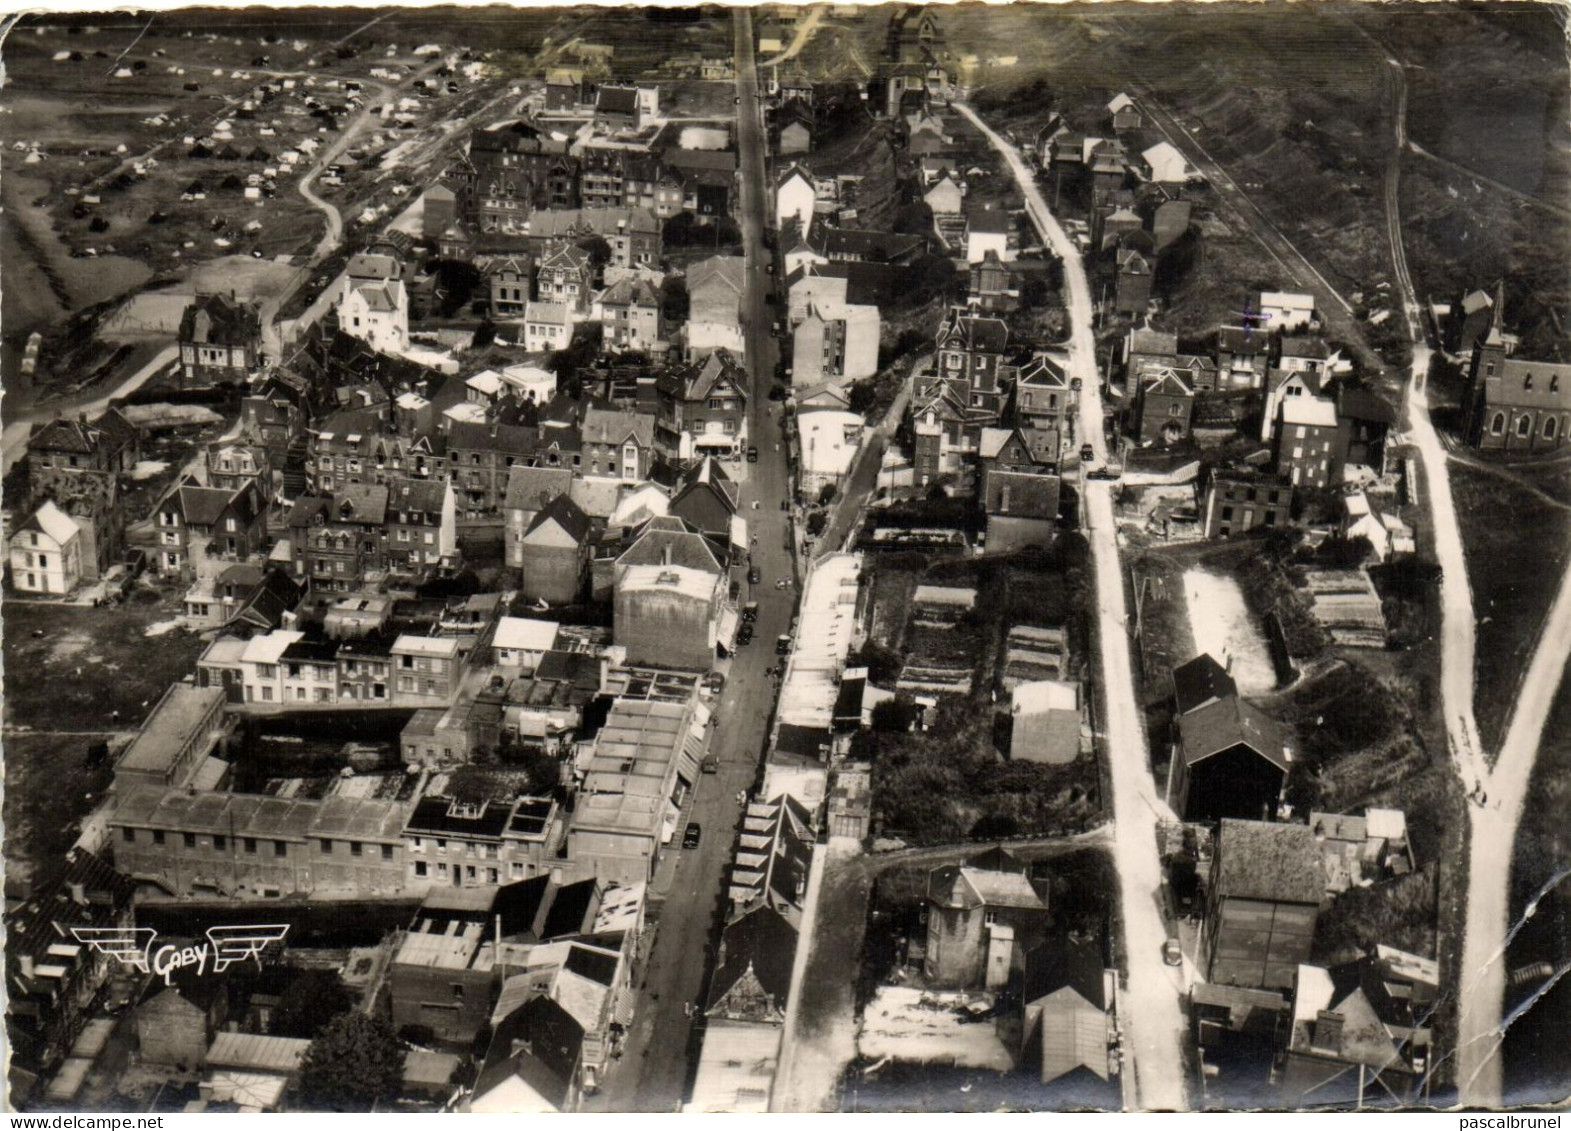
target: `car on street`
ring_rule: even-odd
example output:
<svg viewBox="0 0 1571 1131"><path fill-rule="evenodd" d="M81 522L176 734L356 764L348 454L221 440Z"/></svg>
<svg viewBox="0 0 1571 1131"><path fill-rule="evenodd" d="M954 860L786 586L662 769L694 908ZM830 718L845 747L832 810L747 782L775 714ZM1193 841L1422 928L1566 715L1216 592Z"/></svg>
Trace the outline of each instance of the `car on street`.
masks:
<svg viewBox="0 0 1571 1131"><path fill-rule="evenodd" d="M689 822L684 831L682 845L684 849L694 849L699 846L701 838L701 825L696 822Z"/></svg>
<svg viewBox="0 0 1571 1131"><path fill-rule="evenodd" d="M749 601L743 607L741 615L744 624L750 624L757 621L758 615L758 603L755 601Z"/></svg>
<svg viewBox="0 0 1571 1131"><path fill-rule="evenodd" d="M1117 481L1120 477L1119 472L1107 467L1102 467L1093 470L1087 474L1087 478L1091 480L1106 481Z"/></svg>
<svg viewBox="0 0 1571 1131"><path fill-rule="evenodd" d="M747 461L750 463L757 463L759 456L758 447L755 445L749 447L747 453Z"/></svg>
<svg viewBox="0 0 1571 1131"><path fill-rule="evenodd" d="M1165 964L1171 966L1180 966L1182 962L1182 951L1178 938L1168 938L1164 943L1162 949L1162 956Z"/></svg>
<svg viewBox="0 0 1571 1131"><path fill-rule="evenodd" d="M719 765L719 758L715 755L709 755L704 758L701 764L701 769L704 774L713 774L718 773Z"/></svg>
<svg viewBox="0 0 1571 1131"><path fill-rule="evenodd" d="M756 566L749 569L747 577L749 584L760 584L761 574Z"/></svg>
<svg viewBox="0 0 1571 1131"><path fill-rule="evenodd" d="M1082 445L1080 451L1080 458L1083 462L1093 460L1095 455L1093 446L1088 443Z"/></svg>
<svg viewBox="0 0 1571 1131"><path fill-rule="evenodd" d="M792 637L788 634L782 634L777 637L776 646L776 651L777 655L790 655L792 644Z"/></svg>
<svg viewBox="0 0 1571 1131"><path fill-rule="evenodd" d="M725 674L717 671L712 671L706 676L705 685L711 693L717 694L723 689L725 682Z"/></svg>
<svg viewBox="0 0 1571 1131"><path fill-rule="evenodd" d="M785 401L789 395L784 385L776 385L771 388L767 398L773 401Z"/></svg>
<svg viewBox="0 0 1571 1131"><path fill-rule="evenodd" d="M754 635L754 631L751 624L743 623L739 630L736 638L738 646L744 646L750 644Z"/></svg>

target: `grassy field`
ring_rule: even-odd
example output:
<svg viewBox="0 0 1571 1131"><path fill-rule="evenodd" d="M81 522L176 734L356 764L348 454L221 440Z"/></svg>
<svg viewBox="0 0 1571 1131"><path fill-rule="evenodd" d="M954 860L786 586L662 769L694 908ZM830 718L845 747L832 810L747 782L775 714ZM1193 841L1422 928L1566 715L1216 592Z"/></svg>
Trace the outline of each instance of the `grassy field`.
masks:
<svg viewBox="0 0 1571 1131"><path fill-rule="evenodd" d="M1475 708L1483 741L1490 752L1498 748L1516 692L1571 553L1571 513L1551 505L1513 483L1452 460L1450 474L1468 564L1477 628ZM1516 563L1516 568L1502 569L1500 563Z"/></svg>
<svg viewBox="0 0 1571 1131"><path fill-rule="evenodd" d="M117 608L91 609L21 601L8 596L1 610L4 631L6 787L4 801L6 867L20 875L51 868L76 836L78 823L108 782L107 769L89 771L83 763L89 744L115 735L128 738L170 684L191 673L204 644L198 637L179 629L148 637L148 627L178 612L178 594L144 591L149 600L135 599Z"/></svg>

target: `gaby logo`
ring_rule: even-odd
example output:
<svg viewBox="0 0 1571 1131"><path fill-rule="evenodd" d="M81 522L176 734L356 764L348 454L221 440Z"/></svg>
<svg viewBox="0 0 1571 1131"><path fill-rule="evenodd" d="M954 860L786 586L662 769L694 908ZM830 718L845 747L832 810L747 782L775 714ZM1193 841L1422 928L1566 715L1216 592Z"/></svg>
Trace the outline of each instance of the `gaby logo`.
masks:
<svg viewBox="0 0 1571 1131"><path fill-rule="evenodd" d="M262 954L270 944L282 942L290 928L288 924L212 926L206 932L207 942L183 947L172 945L156 946L157 930L144 927L120 928L70 928L78 942L131 968L163 978L166 985L171 985L174 971L194 966L198 976L221 973L235 963L251 959L260 968Z"/></svg>

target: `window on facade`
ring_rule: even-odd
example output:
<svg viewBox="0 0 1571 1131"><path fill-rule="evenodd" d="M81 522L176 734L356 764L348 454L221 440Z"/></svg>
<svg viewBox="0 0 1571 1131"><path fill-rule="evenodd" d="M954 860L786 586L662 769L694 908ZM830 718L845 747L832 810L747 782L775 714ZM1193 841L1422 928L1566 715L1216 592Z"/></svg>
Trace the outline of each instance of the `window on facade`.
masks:
<svg viewBox="0 0 1571 1131"><path fill-rule="evenodd" d="M227 848L227 838L221 835L215 835L213 838L213 846L216 851L225 851Z"/></svg>
<svg viewBox="0 0 1571 1131"><path fill-rule="evenodd" d="M248 837L244 839L244 848L247 853L254 854L258 852L258 842L256 838Z"/></svg>
<svg viewBox="0 0 1571 1131"><path fill-rule="evenodd" d="M333 842L329 839L320 839L320 850L324 855L328 855L332 854L333 848Z"/></svg>
<svg viewBox="0 0 1571 1131"><path fill-rule="evenodd" d="M428 873L428 865L423 861L417 861L414 865L414 873L416 877L426 877Z"/></svg>
<svg viewBox="0 0 1571 1131"><path fill-rule="evenodd" d="M285 857L287 854L287 846L286 842L280 841L273 841L274 857Z"/></svg>
<svg viewBox="0 0 1571 1131"><path fill-rule="evenodd" d="M1505 427L1505 414L1502 412L1497 412L1494 416L1491 422L1490 430L1493 435L1501 435Z"/></svg>
<svg viewBox="0 0 1571 1131"><path fill-rule="evenodd" d="M350 851L352 857L361 857L363 854L363 846L361 842L355 841L350 841Z"/></svg>
<svg viewBox="0 0 1571 1131"><path fill-rule="evenodd" d="M384 844L380 848L381 857L383 861L389 861L393 860L394 856L393 846Z"/></svg>
<svg viewBox="0 0 1571 1131"><path fill-rule="evenodd" d="M1545 439L1552 439L1556 436L1557 422L1556 418L1551 416L1546 418L1544 422L1543 435Z"/></svg>
<svg viewBox="0 0 1571 1131"><path fill-rule="evenodd" d="M1523 387L1524 391L1531 391L1533 387L1533 381L1534 379L1532 374L1525 374L1523 382Z"/></svg>
<svg viewBox="0 0 1571 1131"><path fill-rule="evenodd" d="M1530 415L1524 415L1518 418L1516 429L1518 436L1525 438L1530 435L1532 426L1532 419Z"/></svg>
<svg viewBox="0 0 1571 1131"><path fill-rule="evenodd" d="M122 830L122 839L127 843L135 843L136 839L135 829L127 827Z"/></svg>
<svg viewBox="0 0 1571 1131"><path fill-rule="evenodd" d="M155 829L153 832L153 841L154 845L161 846L165 844L165 835L164 831Z"/></svg>
<svg viewBox="0 0 1571 1131"><path fill-rule="evenodd" d="M183 839L184 847L193 849L197 847L197 838L195 834L187 832L183 834Z"/></svg>

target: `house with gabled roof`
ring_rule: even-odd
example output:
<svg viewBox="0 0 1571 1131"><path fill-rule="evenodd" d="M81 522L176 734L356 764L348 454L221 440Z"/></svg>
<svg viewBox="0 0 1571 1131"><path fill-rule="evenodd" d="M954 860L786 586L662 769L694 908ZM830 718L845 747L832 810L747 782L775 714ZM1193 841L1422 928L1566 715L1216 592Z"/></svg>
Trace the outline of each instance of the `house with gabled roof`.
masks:
<svg viewBox="0 0 1571 1131"><path fill-rule="evenodd" d="M288 514L294 577L314 591L348 592L359 589L368 576L381 573L386 567L385 525L390 491L384 484L346 484L328 496L307 496L296 501Z"/></svg>
<svg viewBox="0 0 1571 1131"><path fill-rule="evenodd" d="M552 499L534 516L524 533L520 546L521 593L526 599L551 604L569 604L577 599L588 563L591 527L590 519L568 494L561 494Z"/></svg>
<svg viewBox="0 0 1571 1131"><path fill-rule="evenodd" d="M585 411L580 429L583 447L581 470L585 476L605 476L629 482L638 482L648 478L653 468L655 419L652 413L631 410L606 408L591 404Z"/></svg>
<svg viewBox="0 0 1571 1131"><path fill-rule="evenodd" d="M82 534L79 524L51 501L47 500L11 534L9 554L12 586L19 592L64 595L76 588L83 576Z"/></svg>
<svg viewBox="0 0 1571 1131"><path fill-rule="evenodd" d="M924 975L935 984L964 988L997 989L1008 983L1011 972L1024 967L1025 956L1045 935L1049 917L1045 891L1029 877L1026 863L1000 847L956 865L944 865L929 872L925 897L927 928L924 950Z"/></svg>
<svg viewBox="0 0 1571 1131"><path fill-rule="evenodd" d="M788 225L794 223L797 236L803 239L809 238L812 228L817 198L815 180L809 171L794 163L779 177L774 195L776 200L775 219L777 230L784 231Z"/></svg>
<svg viewBox="0 0 1571 1131"><path fill-rule="evenodd" d="M33 427L27 439L29 488L35 501L48 494L70 494L74 477L92 474L112 476L131 472L140 458L141 430L115 408L110 408L89 422L85 413L72 417L61 417Z"/></svg>
<svg viewBox="0 0 1571 1131"><path fill-rule="evenodd" d="M576 1111L583 1090L580 1075L584 1027L556 1001L544 995L531 999L495 1026L486 1058L479 1071L468 1104L469 1112L517 1115Z"/></svg>
<svg viewBox="0 0 1571 1131"><path fill-rule="evenodd" d="M608 287L596 301L601 311L605 345L612 349L645 352L664 346L664 322L660 296L646 279L622 279Z"/></svg>
<svg viewBox="0 0 1571 1131"><path fill-rule="evenodd" d="M451 482L444 480L424 480L397 478L388 482L388 509L383 531L388 566L417 577L454 564L457 559L456 518L456 497Z"/></svg>
<svg viewBox="0 0 1571 1131"><path fill-rule="evenodd" d="M1018 426L1030 430L1064 433L1073 438L1075 428L1077 395L1062 358L1046 350L1036 350L1029 362L1020 365L1011 390L1011 415Z"/></svg>
<svg viewBox="0 0 1571 1131"><path fill-rule="evenodd" d="M366 342L375 352L391 354L401 354L409 346L408 329L409 308L408 291L396 268L389 278L357 279L346 273L343 289L337 303L338 326L341 331Z"/></svg>
<svg viewBox="0 0 1571 1131"><path fill-rule="evenodd" d="M188 479L181 482L162 502L155 513L158 541L157 567L160 573L190 579L195 568L193 559L208 556L240 561L264 550L267 540L267 504L255 480L247 480L236 490L203 487Z"/></svg>
<svg viewBox="0 0 1571 1131"><path fill-rule="evenodd" d="M739 506L739 488L712 456L705 456L681 474L676 484L667 509L668 514L684 521L716 543L723 545L730 543L735 519Z"/></svg>
<svg viewBox="0 0 1571 1131"><path fill-rule="evenodd" d="M1222 819L1274 819L1291 761L1279 724L1234 694L1193 710L1178 718L1179 735L1170 766L1167 794L1168 804L1183 821L1212 822Z"/></svg>
<svg viewBox="0 0 1571 1131"><path fill-rule="evenodd" d="M216 293L196 296L183 312L178 332L180 359L180 387L185 388L205 387L220 382L243 383L259 366L262 333L259 311L254 303L238 301L233 294Z"/></svg>
<svg viewBox="0 0 1571 1131"><path fill-rule="evenodd" d="M509 470L503 507L505 527L505 562L510 568L521 569L523 564L522 549L523 538L537 514L556 497L567 494L573 481L573 472L570 468L531 466L517 464Z"/></svg>
<svg viewBox="0 0 1571 1131"><path fill-rule="evenodd" d="M1204 653L1172 670L1175 717L1181 717L1202 708L1237 695L1237 687L1228 670L1208 653Z"/></svg>
<svg viewBox="0 0 1571 1131"><path fill-rule="evenodd" d="M739 358L745 354L745 340L742 330L741 310L746 288L744 258L737 256L714 256L694 263L688 268L686 281L689 294L689 315L684 330L685 357L692 362L717 349L729 350Z"/></svg>
<svg viewBox="0 0 1571 1131"><path fill-rule="evenodd" d="M1298 966L1309 959L1319 911L1326 902L1326 879L1311 828L1304 824L1223 819L1215 837L1211 866L1205 888L1205 913L1199 949L1201 971L1207 981L1226 985L1284 990L1293 986Z"/></svg>
<svg viewBox="0 0 1571 1131"><path fill-rule="evenodd" d="M1115 1000L1117 972L1112 965L1103 936L1069 937L1051 938L1027 955L1021 996L1024 1010L1021 1046L1021 1065L1046 1084L1062 1081L1074 1086L1075 1077L1086 1074L1106 1085L1117 1070Z"/></svg>
<svg viewBox="0 0 1571 1131"><path fill-rule="evenodd" d="M587 251L571 243L563 243L550 248L541 256L536 277L537 298L540 302L560 304L575 321L587 316L590 309L594 280L591 257Z"/></svg>
<svg viewBox="0 0 1571 1131"><path fill-rule="evenodd" d="M1178 444L1190 434L1195 392L1176 369L1164 368L1141 378L1134 407L1133 432L1140 444Z"/></svg>
<svg viewBox="0 0 1571 1131"><path fill-rule="evenodd" d="M1141 112L1132 98L1127 93L1119 92L1107 105L1107 110L1111 118L1111 123L1115 133L1140 128L1143 120Z"/></svg>
<svg viewBox="0 0 1571 1131"><path fill-rule="evenodd" d="M750 381L738 355L719 347L697 361L669 366L656 380L657 407L655 441L657 450L668 462L683 462L707 454L738 459L748 443Z"/></svg>
<svg viewBox="0 0 1571 1131"><path fill-rule="evenodd" d="M490 314L493 320L511 319L522 315L530 298L534 275L532 258L526 253L516 253L493 257L483 268L483 276L488 289Z"/></svg>

